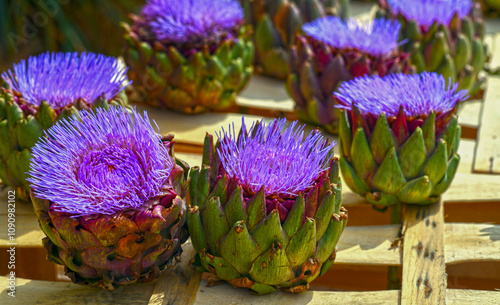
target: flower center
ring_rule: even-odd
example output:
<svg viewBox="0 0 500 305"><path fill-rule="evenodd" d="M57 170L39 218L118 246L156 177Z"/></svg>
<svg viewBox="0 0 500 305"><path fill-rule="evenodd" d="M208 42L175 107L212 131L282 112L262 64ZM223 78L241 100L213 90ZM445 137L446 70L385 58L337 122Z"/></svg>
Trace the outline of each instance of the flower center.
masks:
<svg viewBox="0 0 500 305"><path fill-rule="evenodd" d="M77 172L77 179L90 188L102 189L106 189L113 185L120 185L122 189L118 191L124 192L128 191L127 186L134 186L138 180L143 180L146 174L143 170L143 165L137 157L133 150L129 148L125 148L118 146L111 146L101 150L94 149L90 151L85 155L81 159Z"/></svg>

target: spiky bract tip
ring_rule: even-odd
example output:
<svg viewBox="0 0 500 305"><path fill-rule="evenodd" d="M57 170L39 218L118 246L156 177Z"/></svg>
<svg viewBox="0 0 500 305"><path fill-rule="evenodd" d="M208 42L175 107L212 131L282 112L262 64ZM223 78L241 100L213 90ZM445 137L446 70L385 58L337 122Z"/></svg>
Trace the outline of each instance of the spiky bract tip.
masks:
<svg viewBox="0 0 500 305"><path fill-rule="evenodd" d="M393 11L397 13L401 13L406 19L413 19L422 26L430 26L435 22L441 23L447 25L456 13L462 18L469 14L472 7L472 0L391 0L387 0L388 4Z"/></svg>
<svg viewBox="0 0 500 305"><path fill-rule="evenodd" d="M334 142L329 144L319 131L313 131L304 139L304 125L297 126L297 120L286 127L287 119L276 119L267 124L262 122L252 125L248 130L243 118L241 133L238 137L233 125L217 134L221 146L217 150L223 166L229 177L239 179L243 187L251 192L256 193L263 187L266 196L272 195L289 197L311 188L322 172L328 170L330 162L333 157Z"/></svg>
<svg viewBox="0 0 500 305"><path fill-rule="evenodd" d="M377 115L384 113L388 116L397 116L400 107L402 107L406 116L411 117L427 116L432 111L438 113L445 112L453 108L460 102L466 99L468 94L466 90L458 91L458 84L450 84L447 86L443 76L433 72L424 72L424 73L412 75L400 74L394 74L383 77L377 76L368 76L362 77L343 83L339 88L335 95L340 104L335 107L351 110L354 103L359 110L364 114L371 113Z"/></svg>
<svg viewBox="0 0 500 305"><path fill-rule="evenodd" d="M361 21L351 18L345 21L338 17L328 16L303 25L302 29L306 34L315 39L323 42L337 49L355 49L373 56L382 56L398 49L398 35L401 27L400 23L396 20L376 19L372 21Z"/></svg>
<svg viewBox="0 0 500 305"><path fill-rule="evenodd" d="M56 211L68 213L74 217L96 215L111 215L131 209L139 209L150 199L161 194L174 165L168 149L163 144L160 136L153 128L145 112L143 117L134 111L130 112L122 108L112 107L108 111L99 107L95 112L81 111L78 117L74 116L60 121L46 131L46 135L34 146L28 180L37 198L51 200Z"/></svg>
<svg viewBox="0 0 500 305"><path fill-rule="evenodd" d="M128 68L123 61L116 58L93 53L55 53L47 52L36 56L33 56L14 65L12 70L3 73L2 77L14 91L19 92L28 103L38 107L42 101L47 101L52 108L59 108L67 106L83 98L90 105L103 95L108 99L113 98L131 83L126 76Z"/></svg>
<svg viewBox="0 0 500 305"><path fill-rule="evenodd" d="M196 43L215 40L219 37L226 35L231 35L235 27L242 23L244 16L243 9L237 0L149 0L143 9L142 16L148 25L149 30L155 39L167 43L174 43L178 44L189 43Z"/></svg>

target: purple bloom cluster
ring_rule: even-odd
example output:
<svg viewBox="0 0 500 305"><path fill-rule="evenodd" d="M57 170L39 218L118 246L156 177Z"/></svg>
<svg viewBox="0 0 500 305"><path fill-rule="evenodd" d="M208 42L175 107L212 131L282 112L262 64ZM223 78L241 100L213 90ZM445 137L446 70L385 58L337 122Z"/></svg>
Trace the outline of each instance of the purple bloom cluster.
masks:
<svg viewBox="0 0 500 305"><path fill-rule="evenodd" d="M38 106L42 101L46 101L54 108L64 107L73 103L79 99L85 99L87 103L94 103L103 93L108 100L114 97L130 84L127 78L127 67L123 62L115 58L93 53L52 53L48 52L30 58L14 65L12 70L3 73L2 77L15 91L20 92L25 100L32 105Z"/></svg>
<svg viewBox="0 0 500 305"><path fill-rule="evenodd" d="M343 83L335 94L341 104L336 107L351 110L353 102L358 107L363 114L371 113L377 115L384 113L388 116L396 116L401 105L406 115L415 117L423 115L428 115L432 110L438 113L447 111L455 107L457 103L466 99L468 94L466 90L458 91L458 84L452 84L446 87L446 82L443 76L433 72L423 72L425 73L412 75L400 74L394 74L383 77L377 76L370 76L362 77Z"/></svg>
<svg viewBox="0 0 500 305"><path fill-rule="evenodd" d="M329 16L313 21L302 26L303 31L314 39L321 41L335 48L342 49L355 49L373 56L383 56L393 51L398 48L398 35L401 27L400 23L396 20L376 19L372 21L358 21L352 18L344 22L341 18L337 17Z"/></svg>
<svg viewBox="0 0 500 305"><path fill-rule="evenodd" d="M263 123L253 124L248 131L243 118L242 134L238 139L234 126L229 126L229 131L222 130L222 132L217 134L221 145L217 152L229 177L239 179L244 187L253 192L257 192L264 186L266 196L271 195L279 195L292 196L313 186L315 181L323 171L326 171L333 156L333 148L335 143L327 144L327 140L318 132L312 132L304 139L304 125L298 126L296 121L285 128L286 119L275 119L267 125Z"/></svg>
<svg viewBox="0 0 500 305"><path fill-rule="evenodd" d="M81 110L79 117L75 116L57 123L46 132L47 137L44 137L34 146L28 180L38 198L51 200L56 211L69 213L73 216L108 215L142 207L147 200L160 195L173 167L173 162L168 150L161 142L161 136L152 128L146 112L143 117L134 111L130 113L125 108L111 107L109 111L99 108L94 112Z"/></svg>
<svg viewBox="0 0 500 305"><path fill-rule="evenodd" d="M235 27L239 25L243 20L244 16L242 7L237 0L149 0L143 9L142 15L148 25L150 30L157 40L170 43L180 43L199 42L231 33Z"/></svg>
<svg viewBox="0 0 500 305"><path fill-rule="evenodd" d="M387 2L393 11L400 13L408 19L413 19L417 21L417 23L423 26L431 26L436 21L439 23L448 24L452 19L454 14L458 12L460 18L462 18L469 14L472 7L472 0L388 0Z"/></svg>

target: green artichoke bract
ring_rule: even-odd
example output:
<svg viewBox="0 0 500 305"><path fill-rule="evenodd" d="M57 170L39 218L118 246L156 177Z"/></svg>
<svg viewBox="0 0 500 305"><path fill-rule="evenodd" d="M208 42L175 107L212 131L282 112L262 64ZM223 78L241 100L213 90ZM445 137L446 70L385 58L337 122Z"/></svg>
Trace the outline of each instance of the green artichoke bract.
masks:
<svg viewBox="0 0 500 305"><path fill-rule="evenodd" d="M140 16L132 16L133 25L121 24L125 32L126 47L124 57L131 69L129 75L134 82L134 86L141 94L142 101L148 105L190 114L213 111L223 110L235 105L235 97L246 86L253 71L254 46L251 40L251 31L249 27L241 25L243 18L243 12L237 0L212 0L174 1L149 0Z"/></svg>
<svg viewBox="0 0 500 305"><path fill-rule="evenodd" d="M4 85L0 90L0 136L2 140L0 144L0 177L5 184L15 188L19 200L26 202L30 201L29 190L26 173L29 169L32 148L42 134L57 121L76 113L80 110L93 109L100 107L108 108L110 104L127 106L127 97L122 90L127 85L126 72L126 67L115 58L89 53L46 53L34 57L15 65L13 71L4 72L2 76L5 81Z"/></svg>
<svg viewBox="0 0 500 305"><path fill-rule="evenodd" d="M461 130L456 117L457 103L466 98L466 91L458 91L457 84L447 88L445 80L440 74L427 73L412 75L396 74L382 78L377 76L360 78L344 83L335 95L342 109L339 138L341 155L340 166L345 181L352 190L376 206L387 206L400 203L419 204L429 204L437 201L442 193L450 186L456 172L460 159L458 152Z"/></svg>
<svg viewBox="0 0 500 305"><path fill-rule="evenodd" d="M188 227L193 245L197 252L195 262L201 269L213 273L217 279L227 281L235 287L249 288L252 293L263 294L279 290L298 292L309 289L309 283L329 269L335 260L336 245L347 222L347 212L341 205L341 185L337 160L333 155L333 144L329 146L317 131L312 133L304 140L303 126L295 130L296 121L282 131L286 120L275 120L266 126L260 123L247 130L244 124L239 136L236 136L234 128L227 133L219 134L219 141L215 147L212 136L207 134L204 147L203 164L201 168L195 167L191 169L188 190Z"/></svg>
<svg viewBox="0 0 500 305"><path fill-rule="evenodd" d="M447 81L459 84L459 89L467 90L472 96L480 90L485 80L478 76L487 59L487 53L486 46L483 41L485 29L483 17L479 3L475 3L471 0L463 0L457 1L449 0L443 1L381 0L381 8L377 15L389 18L397 18L402 24L401 39L408 41L400 46L403 51L411 53L411 60L418 73L425 71L436 72L443 75Z"/></svg>
<svg viewBox="0 0 500 305"><path fill-rule="evenodd" d="M108 110L101 108L94 111L81 111L78 115L58 122L46 132L48 136L43 138L34 146L28 181L32 186L31 196L40 227L47 236L42 240L50 261L65 266L65 273L74 283L111 290L123 285L151 281L159 277L161 273L178 260L182 251L181 244L189 237L184 225L187 217L185 200L181 199L185 196L188 165L173 157L173 135L162 138L153 128L146 114L142 117L136 113L119 107L112 107Z"/></svg>
<svg viewBox="0 0 500 305"><path fill-rule="evenodd" d="M290 66L291 73L286 84L289 95L295 100L295 111L300 119L313 125L322 126L328 133L337 134L338 130L339 111L335 107L336 103L333 93L343 81L366 75L376 75L383 76L394 73L411 73L415 70L410 64L408 55L401 53L398 49L398 35L400 27L400 22L382 19L365 22L361 22L351 19L344 21L337 17L327 17L313 21L303 26L304 35L297 34L297 45L292 48Z"/></svg>
<svg viewBox="0 0 500 305"><path fill-rule="evenodd" d="M338 15L346 18L349 1L343 0L240 0L245 10L246 22L252 24L255 30L254 38L256 50L256 72L285 80L289 73L289 54L290 47L296 44L295 34L302 24L329 15Z"/></svg>

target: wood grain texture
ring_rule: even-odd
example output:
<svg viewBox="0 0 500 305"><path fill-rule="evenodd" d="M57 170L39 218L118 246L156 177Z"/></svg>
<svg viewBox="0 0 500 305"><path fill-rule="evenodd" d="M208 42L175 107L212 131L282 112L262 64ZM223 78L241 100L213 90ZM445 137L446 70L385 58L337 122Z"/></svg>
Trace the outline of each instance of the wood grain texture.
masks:
<svg viewBox="0 0 500 305"><path fill-rule="evenodd" d="M190 265L190 260L194 258L195 251L189 240L182 246L183 250L181 262L172 268L166 271L158 281L156 285L149 301L149 305L169 305L173 304L180 305L189 305L193 303L198 286L199 286L202 274L194 270Z"/></svg>
<svg viewBox="0 0 500 305"><path fill-rule="evenodd" d="M493 37L491 44L492 48L490 60L489 67L494 70L500 68L500 53L499 55L500 49L500 33L496 33Z"/></svg>
<svg viewBox="0 0 500 305"><path fill-rule="evenodd" d="M144 284L133 285L129 287L122 287L110 292L99 289L82 286L71 283L27 280L21 278L17 278L16 283L16 295L15 299L8 296L6 287L7 277L0 275L0 281L2 284L0 287L0 304L19 304L30 305L34 304L53 305L63 305L70 304L74 305L99 304L113 304L142 305L147 304L155 286L156 282Z"/></svg>
<svg viewBox="0 0 500 305"><path fill-rule="evenodd" d="M404 222L407 227L404 238L402 286L402 291L401 304L445 304L447 281L446 274L444 244L444 229L443 202L440 201L434 204L426 206L419 206L411 205L407 206L404 218Z"/></svg>
<svg viewBox="0 0 500 305"><path fill-rule="evenodd" d="M446 259L447 264L466 262L483 261L500 262L500 225L480 224L468 224L450 223L445 225L445 234L444 236Z"/></svg>

